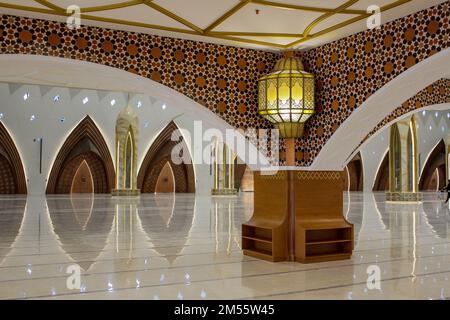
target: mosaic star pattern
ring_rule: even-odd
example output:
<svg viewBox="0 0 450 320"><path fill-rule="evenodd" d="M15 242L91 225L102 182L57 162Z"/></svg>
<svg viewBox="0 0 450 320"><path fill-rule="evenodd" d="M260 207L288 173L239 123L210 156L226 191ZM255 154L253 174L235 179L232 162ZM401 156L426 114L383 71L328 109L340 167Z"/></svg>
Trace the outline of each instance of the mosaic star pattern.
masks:
<svg viewBox="0 0 450 320"><path fill-rule="evenodd" d="M0 26L0 53L42 55L81 60L119 68L152 79L180 92L199 103L218 115L234 127L241 128L253 127L258 128L268 128L271 124L257 114L257 79L270 72L277 59L277 54L269 52L151 35L86 26L76 30L69 30L64 23L13 16L2 15Z"/></svg>
<svg viewBox="0 0 450 320"><path fill-rule="evenodd" d="M448 47L450 43L450 29L449 25L450 7L449 2L444 3L417 13L385 24L380 29L368 30L305 52L301 55L306 68L316 75L316 103L317 114L311 118L306 127L305 137L297 140L296 149L297 164L304 166L310 165L326 142L345 119L371 95L391 80L417 63ZM397 110L397 114L408 112L408 107L402 106L405 112Z"/></svg>
<svg viewBox="0 0 450 320"><path fill-rule="evenodd" d="M239 128L269 128L271 124L257 114L257 79L271 70L279 55L274 53L143 34L92 27L83 27L78 30L70 30L62 23L4 15L0 27L0 53L46 55L88 61L115 67L155 80L182 93L203 105L233 126ZM343 121L371 95L388 82L415 64L448 47L450 42L450 29L449 24L450 6L448 1L441 4L395 21L384 24L381 28L362 32L299 54L303 59L306 70L316 75L317 114L307 123L304 138L297 139L296 150L297 165L306 166L310 165L326 142ZM281 164L285 163L284 143L281 141Z"/></svg>
<svg viewBox="0 0 450 320"><path fill-rule="evenodd" d="M403 103L402 105L398 107L380 122L367 136L362 143L381 129L385 127L389 123L393 121L403 115L412 111L425 107L438 104L450 103L450 79L440 79Z"/></svg>

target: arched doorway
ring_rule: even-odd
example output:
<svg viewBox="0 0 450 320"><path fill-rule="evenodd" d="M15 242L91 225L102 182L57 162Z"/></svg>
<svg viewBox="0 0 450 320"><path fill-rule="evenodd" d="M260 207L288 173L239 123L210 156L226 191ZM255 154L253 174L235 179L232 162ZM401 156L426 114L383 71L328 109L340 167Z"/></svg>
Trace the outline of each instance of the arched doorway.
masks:
<svg viewBox="0 0 450 320"><path fill-rule="evenodd" d="M180 164L175 164L172 160L172 152L177 145L182 144L182 152L186 152L188 148L181 135L179 129L173 121L166 126L153 143L146 155L139 171L138 178L138 187L142 193L155 193L158 179L168 163L173 173L174 184L174 189L176 193L195 193L195 177L193 167L192 160L189 154L180 154L184 160L188 157L189 161L184 161ZM179 134L180 141L172 141L172 133Z"/></svg>
<svg viewBox="0 0 450 320"><path fill-rule="evenodd" d="M94 182L92 174L88 164L86 160L83 160L77 170L73 179L70 193L79 194L87 193L90 194L94 193Z"/></svg>
<svg viewBox="0 0 450 320"><path fill-rule="evenodd" d="M373 187L373 191L385 191L389 190L389 151L388 151L382 161L378 169L376 176L375 182Z"/></svg>
<svg viewBox="0 0 450 320"><path fill-rule="evenodd" d="M155 193L174 193L175 191L175 181L174 174L169 161L167 161L160 173L158 178L157 181L155 189Z"/></svg>
<svg viewBox="0 0 450 320"><path fill-rule="evenodd" d="M98 128L90 117L86 116L72 132L66 140L58 154L52 168L47 186L47 194L67 194L74 191L87 192L93 190L94 193L110 193L113 187L115 175L112 159L105 141Z"/></svg>
<svg viewBox="0 0 450 320"><path fill-rule="evenodd" d="M446 172L446 152L445 143L442 139L436 146L430 154L423 168L422 173L420 177L419 184L419 190L437 190L441 189L445 186Z"/></svg>
<svg viewBox="0 0 450 320"><path fill-rule="evenodd" d="M0 121L0 194L26 194L27 192L26 181L23 167L21 159L13 140L4 126Z"/></svg>
<svg viewBox="0 0 450 320"><path fill-rule="evenodd" d="M344 176L344 191L363 191L363 164L360 152L347 164L345 168L343 178Z"/></svg>

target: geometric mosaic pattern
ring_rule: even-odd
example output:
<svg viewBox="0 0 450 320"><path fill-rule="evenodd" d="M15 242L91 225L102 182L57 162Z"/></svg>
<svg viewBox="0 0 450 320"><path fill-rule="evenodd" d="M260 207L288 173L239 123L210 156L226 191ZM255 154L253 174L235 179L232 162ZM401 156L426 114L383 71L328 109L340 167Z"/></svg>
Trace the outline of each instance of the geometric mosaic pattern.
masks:
<svg viewBox="0 0 450 320"><path fill-rule="evenodd" d="M0 53L8 53L42 55L82 60L114 67L152 79L180 92L216 113L234 127L248 127L267 128L271 124L257 114L257 79L271 71L277 57L276 53L178 39L124 31L85 26L77 30L71 30L63 23L21 17L2 15L0 19Z"/></svg>
<svg viewBox="0 0 450 320"><path fill-rule="evenodd" d="M64 23L4 15L0 19L0 53L31 54L53 56L88 61L115 67L152 79L178 91L203 105L236 128L268 128L271 124L257 114L257 79L271 70L279 55L275 53L157 36L95 27L83 27L78 30L69 30ZM321 149L341 123L372 94L388 82L415 64L448 47L450 43L450 31L449 22L450 10L448 1L436 6L385 24L380 29L368 30L299 54L302 58L306 69L316 75L316 113L306 125L304 137L297 140L296 148L297 165L306 166L310 165ZM283 151L280 156L284 165ZM281 152L285 146L281 143Z"/></svg>
<svg viewBox="0 0 450 320"><path fill-rule="evenodd" d="M369 97L384 85L412 66L440 51L449 47L450 41L450 28L449 24L450 10L449 1L406 17L384 24L380 29L368 30L322 46L301 54L306 68L316 76L316 115L310 119L306 127L305 136L297 141L296 150L297 165L310 165L326 142L347 117ZM410 107L402 106L401 108L407 109ZM398 114L403 112L398 110Z"/></svg>
<svg viewBox="0 0 450 320"><path fill-rule="evenodd" d="M338 171L301 171L297 173L297 179L300 180L322 180L320 181L327 180L338 180L342 179L342 172Z"/></svg>
<svg viewBox="0 0 450 320"><path fill-rule="evenodd" d="M379 123L367 136L363 141L364 142L371 136L384 127L389 123L401 116L412 111L425 107L438 104L450 103L450 79L440 79L403 103L402 105L398 107L388 116Z"/></svg>

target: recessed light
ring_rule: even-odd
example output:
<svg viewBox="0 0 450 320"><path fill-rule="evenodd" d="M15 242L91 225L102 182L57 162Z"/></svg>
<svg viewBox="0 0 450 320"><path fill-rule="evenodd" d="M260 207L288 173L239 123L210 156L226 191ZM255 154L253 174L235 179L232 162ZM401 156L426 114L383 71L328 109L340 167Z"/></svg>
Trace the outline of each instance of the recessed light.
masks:
<svg viewBox="0 0 450 320"><path fill-rule="evenodd" d="M424 116L426 115L426 111L424 110L422 113L423 117Z"/></svg>
<svg viewBox="0 0 450 320"><path fill-rule="evenodd" d="M143 102L139 101L137 103L137 108L141 108L142 107L142 103Z"/></svg>
<svg viewBox="0 0 450 320"><path fill-rule="evenodd" d="M27 91L23 96L23 100L25 101L29 99L30 95L29 91L28 93Z"/></svg>
<svg viewBox="0 0 450 320"><path fill-rule="evenodd" d="M30 121L34 121L36 118L37 117L33 114L32 116L31 114Z"/></svg>
<svg viewBox="0 0 450 320"><path fill-rule="evenodd" d="M435 115L436 119L439 115L439 114L436 110Z"/></svg>
<svg viewBox="0 0 450 320"><path fill-rule="evenodd" d="M167 108L166 104L163 104L162 107L163 111L164 110Z"/></svg>
<svg viewBox="0 0 450 320"><path fill-rule="evenodd" d="M114 99L112 99L110 103L112 107L113 106L116 104L116 100Z"/></svg>
<svg viewBox="0 0 450 320"><path fill-rule="evenodd" d="M0 120L3 119L4 115L3 113L0 113Z"/></svg>
<svg viewBox="0 0 450 320"><path fill-rule="evenodd" d="M54 102L59 102L60 100L60 95L55 95L53 99Z"/></svg>
<svg viewBox="0 0 450 320"><path fill-rule="evenodd" d="M89 102L89 98L87 97L86 97L82 100L83 104L87 104Z"/></svg>

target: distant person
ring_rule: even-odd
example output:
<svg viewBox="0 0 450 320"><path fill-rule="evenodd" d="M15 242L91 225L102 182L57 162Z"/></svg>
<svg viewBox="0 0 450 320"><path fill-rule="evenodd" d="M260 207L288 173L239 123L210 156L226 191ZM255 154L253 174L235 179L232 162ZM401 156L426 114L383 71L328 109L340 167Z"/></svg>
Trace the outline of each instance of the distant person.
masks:
<svg viewBox="0 0 450 320"><path fill-rule="evenodd" d="M447 194L447 198L445 202L445 203L449 203L448 202L450 198L450 180L449 180L446 187L445 186L442 190L444 193L446 190Z"/></svg>

